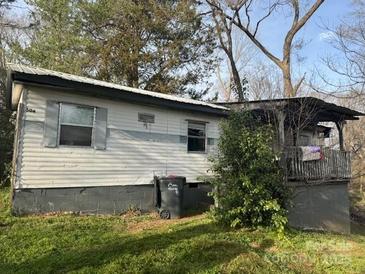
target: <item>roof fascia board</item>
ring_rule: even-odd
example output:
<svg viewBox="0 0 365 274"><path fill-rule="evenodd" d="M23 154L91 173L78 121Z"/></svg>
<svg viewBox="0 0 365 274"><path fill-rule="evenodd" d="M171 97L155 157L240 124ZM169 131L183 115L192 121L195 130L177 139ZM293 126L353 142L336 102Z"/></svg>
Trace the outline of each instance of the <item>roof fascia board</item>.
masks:
<svg viewBox="0 0 365 274"><path fill-rule="evenodd" d="M333 111L323 110L323 109L316 113L314 114L315 118L320 122L335 122L349 120L356 120L360 119L358 117L342 113L340 113Z"/></svg>

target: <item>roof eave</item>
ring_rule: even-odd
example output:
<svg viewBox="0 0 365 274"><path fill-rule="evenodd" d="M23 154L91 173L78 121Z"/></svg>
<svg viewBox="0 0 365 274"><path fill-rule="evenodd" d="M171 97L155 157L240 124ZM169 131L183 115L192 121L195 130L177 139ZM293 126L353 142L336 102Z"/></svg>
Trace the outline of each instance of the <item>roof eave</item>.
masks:
<svg viewBox="0 0 365 274"><path fill-rule="evenodd" d="M61 78L56 76L31 74L17 71L11 71L9 79L11 82L17 81L32 85L42 85L52 86L56 88L62 88L85 95L113 99L113 100L117 99L141 103L144 104L154 105L177 109L200 112L212 115L221 116L228 116L228 110L210 107L203 105L185 103L147 95L132 93L127 91L123 92L120 90L109 87L96 86L92 84L73 81ZM11 86L10 88L10 98L11 96Z"/></svg>

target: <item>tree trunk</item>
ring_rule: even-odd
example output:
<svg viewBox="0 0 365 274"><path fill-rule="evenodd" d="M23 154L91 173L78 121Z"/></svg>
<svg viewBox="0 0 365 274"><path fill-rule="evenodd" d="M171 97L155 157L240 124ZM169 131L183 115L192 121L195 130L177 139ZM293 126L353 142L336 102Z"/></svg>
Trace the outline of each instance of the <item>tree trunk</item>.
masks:
<svg viewBox="0 0 365 274"><path fill-rule="evenodd" d="M231 66L232 72L232 76L236 90L238 97L238 101L241 102L245 101L245 97L243 93L243 87L242 85L240 76L238 71L234 60L232 55L229 55L229 58Z"/></svg>
<svg viewBox="0 0 365 274"><path fill-rule="evenodd" d="M134 63L129 65L129 70L127 73L127 85L131 87L138 88L139 86L139 80L138 67L138 63L136 62Z"/></svg>
<svg viewBox="0 0 365 274"><path fill-rule="evenodd" d="M284 96L287 97L294 97L295 95L291 77L290 64L286 63L288 64L284 64L281 69L282 71L284 83Z"/></svg>
<svg viewBox="0 0 365 274"><path fill-rule="evenodd" d="M131 52L130 56L131 60L128 66L129 70L128 72L127 70L127 82L128 86L136 88L139 88L139 63L141 59L140 53L141 51L142 46L144 42L142 37L141 30L138 28L134 28L132 31L135 41L135 43L131 46L130 50Z"/></svg>

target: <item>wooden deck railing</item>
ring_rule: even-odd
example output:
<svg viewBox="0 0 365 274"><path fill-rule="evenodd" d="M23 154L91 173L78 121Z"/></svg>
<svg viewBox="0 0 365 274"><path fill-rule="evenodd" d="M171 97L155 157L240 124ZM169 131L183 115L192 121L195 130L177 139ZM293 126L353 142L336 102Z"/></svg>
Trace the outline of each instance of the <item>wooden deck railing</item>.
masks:
<svg viewBox="0 0 365 274"><path fill-rule="evenodd" d="M322 148L323 158L322 160L302 161L301 149L298 147L286 147L284 154L284 164L286 169L286 173L288 181L314 181L337 180L347 180L351 178L351 167L350 152L329 149L327 148Z"/></svg>

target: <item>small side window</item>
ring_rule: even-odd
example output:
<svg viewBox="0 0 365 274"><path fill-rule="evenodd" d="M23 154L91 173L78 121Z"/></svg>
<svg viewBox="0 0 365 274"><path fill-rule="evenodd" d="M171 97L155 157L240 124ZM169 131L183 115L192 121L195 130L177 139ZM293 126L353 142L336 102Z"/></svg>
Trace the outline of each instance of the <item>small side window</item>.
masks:
<svg viewBox="0 0 365 274"><path fill-rule="evenodd" d="M310 145L310 137L306 135L301 135L299 136L298 145L301 146L306 146Z"/></svg>
<svg viewBox="0 0 365 274"><path fill-rule="evenodd" d="M206 124L202 122L198 122L188 121L188 152L205 152L206 150Z"/></svg>
<svg viewBox="0 0 365 274"><path fill-rule="evenodd" d="M60 103L60 126L59 143L60 145L77 146L91 146L92 144L93 127L94 123L95 109L94 107L82 106L71 104Z"/></svg>
<svg viewBox="0 0 365 274"><path fill-rule="evenodd" d="M138 113L138 120L139 122L148 123L155 123L155 116L153 114L143 113Z"/></svg>

